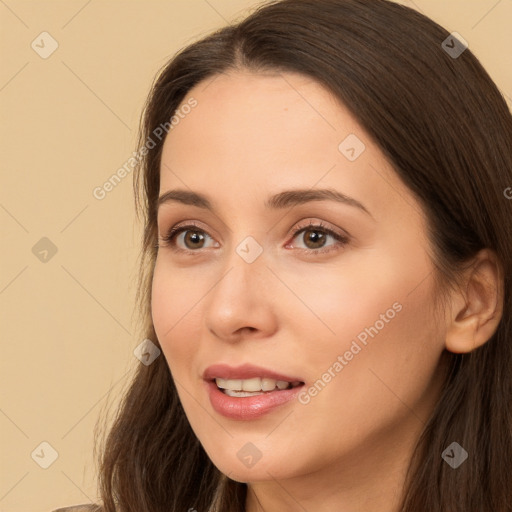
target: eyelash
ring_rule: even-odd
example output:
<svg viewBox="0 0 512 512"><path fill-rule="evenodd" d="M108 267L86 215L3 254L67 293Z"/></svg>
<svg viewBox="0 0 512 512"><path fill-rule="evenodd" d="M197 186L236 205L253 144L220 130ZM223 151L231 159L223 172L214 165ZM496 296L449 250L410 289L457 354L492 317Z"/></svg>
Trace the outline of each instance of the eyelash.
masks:
<svg viewBox="0 0 512 512"><path fill-rule="evenodd" d="M320 232L326 235L332 236L338 243L324 248L316 249L305 249L299 248L300 251L309 255L315 255L324 254L339 249L347 244L350 240L348 236L339 234L328 228L324 227L322 223L316 224L310 221L308 225L302 226L298 225L294 231L292 236L292 240L296 238L301 232L312 230ZM199 250L188 250L177 247L175 243L175 238L183 232L190 230L211 235L192 222L183 226L174 226L169 230L165 236L161 237L162 244L157 243L155 248L168 247L172 250L178 253L185 253L190 255L194 253L199 253Z"/></svg>

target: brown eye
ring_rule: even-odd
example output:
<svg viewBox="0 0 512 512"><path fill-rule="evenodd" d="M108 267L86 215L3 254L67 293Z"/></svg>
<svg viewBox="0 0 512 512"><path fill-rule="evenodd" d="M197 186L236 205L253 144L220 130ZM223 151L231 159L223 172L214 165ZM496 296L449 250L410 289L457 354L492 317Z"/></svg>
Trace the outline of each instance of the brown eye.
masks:
<svg viewBox="0 0 512 512"><path fill-rule="evenodd" d="M317 229L308 229L303 231L303 240L307 248L312 249L317 249L323 247L325 243L327 238L326 233Z"/></svg>
<svg viewBox="0 0 512 512"><path fill-rule="evenodd" d="M297 245L293 244L294 247L312 255L316 255L333 251L341 248L349 242L349 236L332 230L325 227L321 224L317 225L310 223L303 227L299 227L294 231L293 240L298 239ZM329 240L333 240L333 243L329 243Z"/></svg>
<svg viewBox="0 0 512 512"><path fill-rule="evenodd" d="M200 231L185 230L183 239L185 246L189 249L193 249L202 248L204 244L205 239L204 235L202 235Z"/></svg>
<svg viewBox="0 0 512 512"><path fill-rule="evenodd" d="M157 247L168 247L177 252L198 252L199 249L207 248L208 239L211 240L210 246L218 247L220 245L214 242L213 239L207 232L192 224L190 225L180 226L171 228L166 235L162 237Z"/></svg>

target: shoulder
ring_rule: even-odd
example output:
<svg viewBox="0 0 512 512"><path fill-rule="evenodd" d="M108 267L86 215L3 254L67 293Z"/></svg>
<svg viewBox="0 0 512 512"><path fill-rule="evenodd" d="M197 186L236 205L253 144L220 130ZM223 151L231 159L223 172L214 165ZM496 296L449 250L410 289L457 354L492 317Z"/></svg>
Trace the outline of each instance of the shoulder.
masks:
<svg viewBox="0 0 512 512"><path fill-rule="evenodd" d="M56 509L51 512L103 512L103 508L101 506L93 504L86 504L82 505L78 505L61 508Z"/></svg>

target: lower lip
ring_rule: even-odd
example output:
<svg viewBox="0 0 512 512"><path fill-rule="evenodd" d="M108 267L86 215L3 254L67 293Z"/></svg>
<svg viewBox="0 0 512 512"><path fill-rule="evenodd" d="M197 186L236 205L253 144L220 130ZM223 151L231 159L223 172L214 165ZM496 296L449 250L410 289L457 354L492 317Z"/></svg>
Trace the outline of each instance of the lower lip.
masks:
<svg viewBox="0 0 512 512"><path fill-rule="evenodd" d="M247 397L232 397L225 394L219 389L214 381L206 382L205 380L210 401L214 410L218 413L230 419L243 420L250 420L258 418L269 412L277 407L289 402L297 397L304 385L303 384L290 389L261 393L263 394Z"/></svg>

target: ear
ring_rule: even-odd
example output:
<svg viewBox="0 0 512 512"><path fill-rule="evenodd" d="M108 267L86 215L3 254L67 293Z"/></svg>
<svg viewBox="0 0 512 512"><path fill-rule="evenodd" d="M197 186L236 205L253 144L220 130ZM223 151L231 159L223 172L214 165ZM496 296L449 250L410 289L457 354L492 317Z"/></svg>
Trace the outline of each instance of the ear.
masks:
<svg viewBox="0 0 512 512"><path fill-rule="evenodd" d="M451 316L447 328L445 342L447 350L454 353L467 353L481 346L489 340L496 331L503 314L503 273L502 268L494 251L487 249L483 249L475 257L472 265L466 272L461 287L461 291L453 295Z"/></svg>

